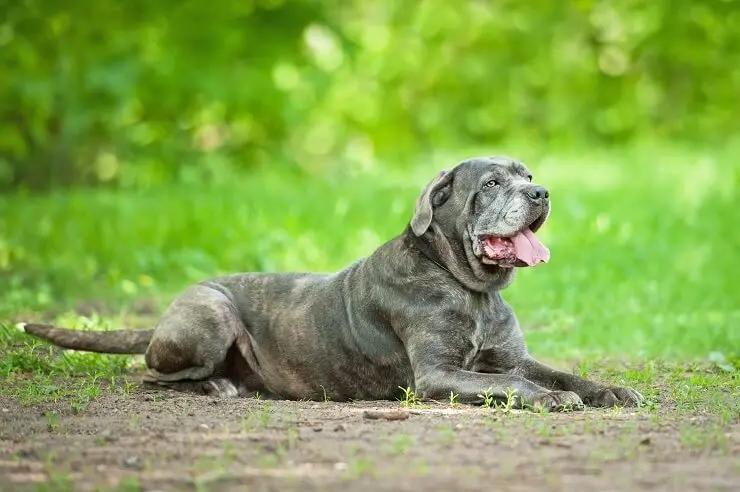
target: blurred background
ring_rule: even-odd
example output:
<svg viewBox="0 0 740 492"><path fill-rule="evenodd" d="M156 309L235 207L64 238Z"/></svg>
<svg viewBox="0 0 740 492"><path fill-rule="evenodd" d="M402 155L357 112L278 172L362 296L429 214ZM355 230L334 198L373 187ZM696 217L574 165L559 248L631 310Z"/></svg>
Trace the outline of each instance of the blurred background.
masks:
<svg viewBox="0 0 740 492"><path fill-rule="evenodd" d="M361 168L380 158L402 164L420 153L472 143L490 144L511 138L553 146L571 146L579 142L613 144L647 137L715 141L736 135L740 126L736 113L740 71L740 2L729 0L530 1L486 1L446 2L262 0L161 1L2 0L0 31L0 186L4 189L47 189L82 184L139 187L191 177L207 179L225 165L248 169L261 163L313 170Z"/></svg>
<svg viewBox="0 0 740 492"><path fill-rule="evenodd" d="M226 272L250 270L336 270L403 230L419 189L439 170L475 153L504 153L524 159L554 195L553 218L541 234L554 254L551 265L525 272L507 294L533 331L532 342L550 353L705 353L719 347L740 347L738 300L730 271L738 266L737 204L740 67L740 2L731 0L503 1L215 0L206 1L0 0L0 314L11 319L82 313L144 311L149 298L158 309L188 282Z"/></svg>

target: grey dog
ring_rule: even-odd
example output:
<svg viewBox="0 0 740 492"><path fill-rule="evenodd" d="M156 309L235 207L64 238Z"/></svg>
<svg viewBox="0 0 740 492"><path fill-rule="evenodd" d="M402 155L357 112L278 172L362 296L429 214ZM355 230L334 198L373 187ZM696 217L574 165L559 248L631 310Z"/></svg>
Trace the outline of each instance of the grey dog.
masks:
<svg viewBox="0 0 740 492"><path fill-rule="evenodd" d="M217 277L192 286L171 303L154 330L80 331L35 324L25 325L26 332L66 348L109 353L146 353L147 381L176 388L181 385L222 396L244 396L260 392L269 397L289 399L378 400L398 398L400 387L410 387L424 399L449 399L452 393L465 403L481 403L484 394L502 401L514 395L515 405L559 409L563 407L637 405L643 397L633 389L606 385L547 367L529 355L517 318L500 293L514 280L515 269L547 261L550 253L535 235L550 213L549 191L533 183L530 171L520 162L507 157L470 158L431 180L418 199L412 219L405 231L379 247L373 254L336 273L244 273Z"/></svg>

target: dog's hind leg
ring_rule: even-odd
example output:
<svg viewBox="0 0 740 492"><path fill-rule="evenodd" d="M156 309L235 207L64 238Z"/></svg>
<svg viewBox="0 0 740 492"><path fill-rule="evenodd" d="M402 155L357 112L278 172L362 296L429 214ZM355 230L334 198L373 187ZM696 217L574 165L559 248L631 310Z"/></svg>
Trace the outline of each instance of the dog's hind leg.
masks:
<svg viewBox="0 0 740 492"><path fill-rule="evenodd" d="M237 341L229 350L223 364L216 369L213 376L203 383L203 391L207 394L214 396L241 397L255 396L259 394L266 397L271 397L270 393L264 386L261 379L250 367L246 359L252 353L250 348L246 358L243 354L244 350L244 344Z"/></svg>
<svg viewBox="0 0 740 492"><path fill-rule="evenodd" d="M202 382L201 387L205 393L233 396L247 393L249 384L255 375L247 363L237 364L233 359L240 354L232 352L238 339L246 337L246 329L235 306L223 293L209 287L199 285L191 288L174 300L165 312L154 333L145 355L145 359L149 372L146 381L175 389L191 389L193 380Z"/></svg>
<svg viewBox="0 0 740 492"><path fill-rule="evenodd" d="M157 378L157 372L152 370L144 377L144 382L147 386L162 387L176 391L194 393L222 397L245 397L258 396L268 398L273 396L264 386L261 380L249 366L235 343L228 351L226 358L221 364L217 365L212 374L204 379L183 379L171 381ZM170 379L171 375L164 377Z"/></svg>

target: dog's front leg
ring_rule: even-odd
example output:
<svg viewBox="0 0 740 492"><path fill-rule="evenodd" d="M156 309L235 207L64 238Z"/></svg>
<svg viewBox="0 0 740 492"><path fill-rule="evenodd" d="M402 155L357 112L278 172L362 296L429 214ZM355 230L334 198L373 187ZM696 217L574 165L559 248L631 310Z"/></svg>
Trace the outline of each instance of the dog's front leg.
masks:
<svg viewBox="0 0 740 492"><path fill-rule="evenodd" d="M546 388L557 390L574 392L588 405L600 407L627 406L636 406L643 400L643 396L632 388L612 386L553 369L531 358L527 358L519 364L515 373Z"/></svg>
<svg viewBox="0 0 740 492"><path fill-rule="evenodd" d="M557 410L569 407L582 407L582 402L576 393L568 391L552 391L538 385L520 376L509 374L491 374L468 371L449 366L437 366L432 369L419 371L415 378L415 389L422 398L437 400L449 399L451 395L456 395L461 402L479 404L490 398L498 402L506 402L512 397L514 408L521 408L529 406L551 410Z"/></svg>
<svg viewBox="0 0 740 492"><path fill-rule="evenodd" d="M407 351L413 372L415 391L422 398L436 400L448 400L454 395L460 402L478 404L484 403L489 398L499 402L505 402L512 398L515 409L527 406L556 410L568 407L581 407L584 403L576 393L569 391L553 391L536 383L521 375L512 372L502 373L489 373L463 369L466 365L465 356L469 349L467 340L462 337L451 337L445 325L434 324L416 328L413 324L406 342Z"/></svg>

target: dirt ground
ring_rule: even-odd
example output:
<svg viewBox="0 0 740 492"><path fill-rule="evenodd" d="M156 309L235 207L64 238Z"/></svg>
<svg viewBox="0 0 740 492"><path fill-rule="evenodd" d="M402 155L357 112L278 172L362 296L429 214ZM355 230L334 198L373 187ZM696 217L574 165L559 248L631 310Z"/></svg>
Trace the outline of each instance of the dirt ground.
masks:
<svg viewBox="0 0 740 492"><path fill-rule="evenodd" d="M370 419L366 410L404 410L399 402L342 403L223 399L137 387L126 393L107 393L90 402L84 410L75 413L67 400L27 407L7 398L0 399L0 490L281 490L366 490L376 492L382 490L602 490L740 490L740 423L732 422L719 428L707 418L677 414L670 411L590 410L559 414L542 414L441 404L411 408L405 420Z"/></svg>

